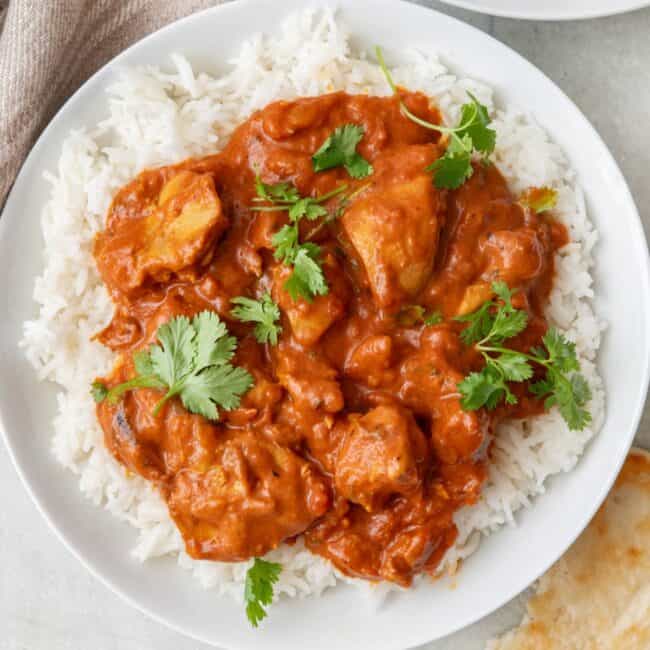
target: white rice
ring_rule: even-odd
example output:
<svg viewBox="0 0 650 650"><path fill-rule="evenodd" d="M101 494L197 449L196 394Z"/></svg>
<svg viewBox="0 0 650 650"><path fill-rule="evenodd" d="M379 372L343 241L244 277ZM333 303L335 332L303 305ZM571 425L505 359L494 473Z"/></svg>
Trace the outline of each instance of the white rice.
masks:
<svg viewBox="0 0 650 650"><path fill-rule="evenodd" d="M182 55L172 55L173 73L150 67L123 70L118 81L107 90L107 118L94 129L73 131L65 141L57 169L45 175L51 186L50 200L43 209L42 226L45 243L44 271L35 283L34 298L39 307L38 317L25 323L23 349L41 379L59 384L58 412L54 420L53 450L57 460L79 476L79 487L89 499L136 527L139 536L132 554L141 561L169 554L176 555L180 565L191 570L203 586L241 598L247 563L229 564L192 560L185 554L181 539L160 496L143 478L131 476L106 452L89 390L90 381L112 368L112 354L90 338L111 320L112 304L94 266L91 251L92 238L101 227L114 192L144 168L177 162L189 156L200 156L222 148L235 127L253 111L276 99L319 94L341 89L354 93L387 94L388 88L378 66L351 50L345 28L330 11L306 11L291 16L278 35L255 37L244 44L229 73L217 78L195 71ZM511 107L494 107L489 86L450 74L433 52L412 51L403 53L406 64L394 69L395 79L406 88L423 90L439 105L448 121L455 121L468 89L489 107L498 135L494 159L516 193L532 185L554 187L560 194L555 216L568 226L572 241L557 256L557 278L548 309L548 319L576 342L583 371L593 389L593 427L571 433L558 413L501 424L495 438L488 480L478 505L457 512L458 540L442 562L441 571L454 571L459 561L477 550L481 537L515 521L515 512L543 491L546 477L571 469L602 422L605 397L595 364L602 328L592 309L591 251L598 237L587 217L583 195L564 156L528 114ZM283 564L279 591L290 596L318 595L342 578L329 563L298 546L284 546L269 555Z"/></svg>

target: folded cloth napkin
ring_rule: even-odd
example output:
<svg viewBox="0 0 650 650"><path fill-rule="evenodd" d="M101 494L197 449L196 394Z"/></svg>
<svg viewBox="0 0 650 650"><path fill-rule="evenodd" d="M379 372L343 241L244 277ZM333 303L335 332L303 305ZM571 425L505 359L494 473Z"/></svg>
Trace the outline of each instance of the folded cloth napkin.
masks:
<svg viewBox="0 0 650 650"><path fill-rule="evenodd" d="M225 0L0 0L0 143L0 208L31 145L67 97L96 70L124 49L147 34L176 19L207 7L221 4Z"/></svg>

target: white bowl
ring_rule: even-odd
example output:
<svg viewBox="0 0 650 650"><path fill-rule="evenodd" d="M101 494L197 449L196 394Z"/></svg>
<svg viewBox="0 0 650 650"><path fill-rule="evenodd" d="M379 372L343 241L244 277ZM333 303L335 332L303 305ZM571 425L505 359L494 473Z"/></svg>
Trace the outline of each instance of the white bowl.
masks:
<svg viewBox="0 0 650 650"><path fill-rule="evenodd" d="M587 19L614 15L650 6L649 0L441 0L447 4L482 13L503 17L532 20L543 20L547 21Z"/></svg>
<svg viewBox="0 0 650 650"><path fill-rule="evenodd" d="M17 469L36 504L57 534L86 567L125 599L154 618L197 639L234 649L353 649L392 650L409 647L446 635L488 614L529 585L557 559L583 529L607 494L633 439L647 391L649 358L650 306L648 253L640 221L625 181L603 142L573 103L557 87L529 63L487 35L449 17L397 0L339 0L341 15L362 47L380 43L390 50L418 44L434 45L467 73L494 86L499 101L530 108L544 128L566 152L588 197L590 214L600 231L601 241L596 252L597 310L610 324L600 356L600 369L606 383L608 412L604 427L574 471L551 482L548 492L519 517L519 526L493 535L463 567L452 590L444 581L395 595L378 611L367 606L354 588L344 586L327 592L321 599L282 600L258 631L250 628L239 605L200 588L191 576L167 560L140 565L130 555L136 532L82 499L74 477L58 466L50 454L50 420L55 412L54 387L40 384L18 348L22 322L35 314L31 297L34 278L42 269L39 215L48 191L41 172L55 167L63 139L71 128L94 124L105 114L103 90L119 65L166 62L171 51L180 51L200 67L215 71L252 31L275 29L287 13L315 2L284 0L281 6L272 0L235 2L186 18L139 42L101 70L70 99L37 142L21 171L0 220L0 414L6 442Z"/></svg>

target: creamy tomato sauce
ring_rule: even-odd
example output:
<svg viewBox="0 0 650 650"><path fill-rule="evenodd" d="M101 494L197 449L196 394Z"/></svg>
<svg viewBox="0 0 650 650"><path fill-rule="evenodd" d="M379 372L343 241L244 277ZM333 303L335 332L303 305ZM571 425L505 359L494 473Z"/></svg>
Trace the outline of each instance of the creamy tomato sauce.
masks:
<svg viewBox="0 0 650 650"><path fill-rule="evenodd" d="M397 99L337 94L272 104L241 124L222 153L144 172L117 193L94 249L97 265L115 304L115 319L97 338L120 355L106 385L115 385L135 375L131 353L155 341L157 328L175 316L213 309L240 340L234 363L247 368L256 381L236 410L222 412L218 423L190 413L174 398L155 417L152 412L162 393L152 389L131 390L119 404L99 403L98 414L110 452L130 470L154 482L163 496L193 558L241 561L302 537L310 550L327 558L346 574L408 585L419 572L432 572L456 537L453 512L477 500L486 475L490 435L499 419L540 413L543 407L518 384L519 404L488 411L463 412L456 383L483 364L478 354L460 341L461 324L453 317L470 312L492 297L491 282L502 279L517 291L512 303L529 313L529 326L512 344L523 350L539 342L546 328L543 312L553 280L553 254L567 240L563 227L517 203L496 167L477 165L471 179L455 192L437 190L425 168L442 154L437 135L401 116ZM292 182L303 196L320 196L346 183L355 194L342 211L337 197L326 205L338 219L301 223L301 239L319 243L329 293L310 302L292 299L283 286L292 270L274 259L271 238L287 221L287 212L253 212L256 172L267 183ZM366 134L356 150L374 166L373 175L355 182L343 168L314 173L311 157L336 127L349 123L363 125ZM251 327L232 318L232 297L259 297L267 291L281 308L283 330L277 346L258 344ZM434 123L441 119L424 95L407 92L402 96L413 112ZM413 305L441 312L443 322L426 327Z"/></svg>

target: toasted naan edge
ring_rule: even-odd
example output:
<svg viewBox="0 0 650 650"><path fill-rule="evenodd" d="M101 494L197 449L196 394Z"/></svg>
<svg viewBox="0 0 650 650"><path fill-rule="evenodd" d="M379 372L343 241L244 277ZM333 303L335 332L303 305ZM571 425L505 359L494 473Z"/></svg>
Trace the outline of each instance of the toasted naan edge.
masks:
<svg viewBox="0 0 650 650"><path fill-rule="evenodd" d="M498 639L488 642L487 650L639 650L650 647L650 453L633 447L615 484L602 507L584 532L564 556L540 579L536 593L527 603L527 613L521 625Z"/></svg>

